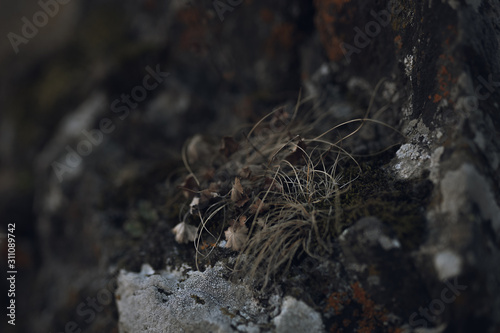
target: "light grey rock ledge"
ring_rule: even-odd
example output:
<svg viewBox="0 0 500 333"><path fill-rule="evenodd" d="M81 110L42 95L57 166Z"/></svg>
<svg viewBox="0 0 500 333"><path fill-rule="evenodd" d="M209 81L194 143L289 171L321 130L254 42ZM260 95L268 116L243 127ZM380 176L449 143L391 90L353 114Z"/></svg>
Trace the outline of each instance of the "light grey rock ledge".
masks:
<svg viewBox="0 0 500 333"><path fill-rule="evenodd" d="M290 332L323 332L322 316L304 303L291 297L282 298L276 295L270 297L269 304L265 307L256 300L247 286L233 283L223 278L224 269L220 264L201 272L188 270L186 274L180 271L168 270L154 273L151 269L143 269L140 274L122 270L118 278L118 287L116 298L119 315L119 328L121 333L144 332Z"/></svg>

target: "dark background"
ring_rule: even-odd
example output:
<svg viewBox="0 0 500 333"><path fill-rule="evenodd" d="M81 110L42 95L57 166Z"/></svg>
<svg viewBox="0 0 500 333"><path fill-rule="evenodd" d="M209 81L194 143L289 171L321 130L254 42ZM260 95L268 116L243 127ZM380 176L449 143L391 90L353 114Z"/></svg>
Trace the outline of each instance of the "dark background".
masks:
<svg viewBox="0 0 500 333"><path fill-rule="evenodd" d="M231 1L137 0L71 0L64 4L48 0L54 13L15 51L9 40L9 33L23 35L23 25L43 16L43 8L37 1L3 1L0 5L0 252L0 270L6 272L6 225L16 223L16 327L10 327L2 310L1 331L32 332L62 332L69 321L76 321L83 332L117 332L117 310L113 301L87 323L75 310L89 297L94 297L114 278L121 267L137 271L144 262L161 269L174 245L171 229L178 221L169 217L176 208L165 199L179 194L172 182L186 174L179 157L185 139L197 134L218 137L236 132L281 105L293 106L299 95L315 97L314 106L340 121L362 116L374 95L374 111L385 105L392 106L378 118L403 132L413 152L433 154L440 148L442 152L434 166L417 167L411 184L400 185L410 192L425 194L426 206L419 209L429 220L417 229L425 231L415 253L405 252L399 264L380 267L389 277L405 277L395 269L408 267L433 298L438 298L442 288L433 260L442 249L456 253L464 263L459 280L471 288L442 314L450 332L498 330L499 308L498 236L476 193L489 193L475 188L474 178L462 177L462 204L449 214L440 215L442 198L455 192L453 185L441 183L442 176L471 163L492 187L487 200L498 202L500 178L498 162L500 117L498 111L499 89L490 86L487 98L478 98L474 90L491 77L496 82L500 76L499 47L500 23L498 2L389 0L279 0L271 2L262 0ZM116 127L60 180L53 169L53 162L64 163L69 149L76 149L85 137L81 131L97 129L102 119L110 119ZM122 118L112 108L113 103L142 85L148 67L169 73L168 77ZM348 60L340 46L342 42L356 45L356 29L365 29L376 13L386 8L392 12L390 23ZM418 308L419 288L402 288L377 300L382 304L407 299L411 311ZM366 153L384 138L383 132L368 132L361 138L360 153ZM392 159L411 169L411 158L396 159L396 148L387 152L381 165ZM2 306L7 303L7 285L4 277L0 282ZM388 188L394 184L383 171L376 170ZM414 199L409 195L391 206L398 208ZM347 285L351 280L337 280L326 289L331 293L338 282ZM463 106L466 99L476 100L476 107ZM176 255L181 260L189 260L187 250ZM390 291L393 285L391 279L384 282ZM390 262L384 256L376 258L382 263ZM371 255L360 258L373 262ZM385 84L375 89L383 77Z"/></svg>
<svg viewBox="0 0 500 333"><path fill-rule="evenodd" d="M219 16L211 1L87 1L73 0L64 5L48 1L55 12L26 43L19 44L17 54L8 37L8 32L23 36L24 16L30 23L43 8L35 1L2 2L0 6L0 71L2 75L0 86L0 199L2 272L7 254L5 234L7 223L15 223L17 280L16 302L17 306L16 327L19 332L48 327L61 330L78 303L86 296L67 295L77 290L60 286L62 297L76 298L74 307L68 306L65 312L50 305L60 301L44 294L47 288L59 288L57 280L50 287L50 273L60 277L62 281L82 277L78 270L97 265L97 259L85 256L92 244L80 244L71 249L67 245L74 243L74 235L65 231L68 225L86 223L81 211L73 213L75 221L59 213L44 220L54 231L48 238L42 222L44 200L50 196L46 183L55 176L50 163L64 160L66 144L74 148L82 137L79 130L97 128L101 118L111 118L118 129L105 135L104 142L81 164L105 182L120 169L123 159L102 160L99 154L112 154L123 147L125 159L164 164L179 160L180 149L187 138L196 133L228 134L241 121L254 121L280 103L296 100L301 86L301 77L308 77L322 63L300 64L299 55L304 44L314 32L314 8L312 3L300 1L266 3L262 1L246 1ZM111 110L110 104L123 93L130 94L132 88L142 83L146 66L170 73L169 78L153 91L122 121ZM67 132L63 131L65 118L98 93L103 97L100 110L82 129ZM80 186L64 180L62 185L72 195L87 193ZM54 257L66 253L71 266L57 265L47 268ZM7 303L5 279L2 279L2 304ZM322 57L322 51L317 38L315 56ZM83 209L84 205L73 207L66 201L69 211ZM100 169L92 162L101 160ZM74 251L83 255L71 258ZM6 326L6 318L2 317L2 327ZM66 270L75 272L66 276Z"/></svg>

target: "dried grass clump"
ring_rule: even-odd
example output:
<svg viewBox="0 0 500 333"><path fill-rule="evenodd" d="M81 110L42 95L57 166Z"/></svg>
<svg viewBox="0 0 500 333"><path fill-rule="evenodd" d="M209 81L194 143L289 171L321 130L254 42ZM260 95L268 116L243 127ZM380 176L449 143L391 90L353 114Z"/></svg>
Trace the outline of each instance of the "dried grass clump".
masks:
<svg viewBox="0 0 500 333"><path fill-rule="evenodd" d="M341 217L340 194L348 189L349 183L355 180L361 170L355 159L342 146L342 141L356 133L368 121L376 122L365 117L337 125L322 133L314 133L323 119L314 110L298 118L299 102L291 114L280 108L273 111L263 118L249 130L247 134L233 137L224 137L219 147L209 146L210 154L204 154L204 159L200 161L201 151L209 145L198 136L187 144L183 150L183 160L189 173L181 187L190 204L189 215L196 218L199 224L195 241L197 255L205 256L210 253L202 253L200 245L206 242L221 242L224 234L226 240L225 247L241 252L234 267L235 271L256 278L265 287L272 276L279 272L284 273L298 254L304 253L317 257L330 253L330 239L340 233L344 227ZM344 126L353 124L357 126L335 141L327 138ZM356 166L358 174L341 174L346 163Z"/></svg>

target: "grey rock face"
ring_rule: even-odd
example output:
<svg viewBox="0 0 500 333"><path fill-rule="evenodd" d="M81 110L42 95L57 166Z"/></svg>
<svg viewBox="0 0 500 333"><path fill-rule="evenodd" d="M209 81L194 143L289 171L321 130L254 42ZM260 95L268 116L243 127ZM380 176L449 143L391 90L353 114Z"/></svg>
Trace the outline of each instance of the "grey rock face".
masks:
<svg viewBox="0 0 500 333"><path fill-rule="evenodd" d="M323 332L324 328L320 314L313 310L303 302L295 299L289 296L284 298L282 306L282 313L272 320L276 326L276 332L279 333L295 332L299 333L314 332Z"/></svg>
<svg viewBox="0 0 500 333"><path fill-rule="evenodd" d="M224 332L309 331L334 330L350 323L347 329L372 331L403 327L419 332L499 332L500 326L500 120L499 3L494 1L403 1L389 0L245 1L220 15L212 4L232 1L87 1L74 1L31 40L17 59L9 47L0 46L0 68L6 69L6 83L0 88L1 160L18 161L1 170L0 198L16 197L13 185L31 188L36 218L15 221L27 226L23 235L36 240L30 264L37 277L25 291L30 321L19 322L18 331L62 331L73 319L85 332L109 332L117 329L117 316L121 332L185 332L206 331ZM201 272L178 272L165 270L166 263L194 265L194 247L176 244L171 229L177 224L181 203L167 201L179 194L175 177L183 178L178 155L187 137L200 133L228 135L244 121L253 122L287 100L296 100L300 86L324 117L320 132L330 131L334 122L360 119L372 104L366 125L391 125L383 129L367 126L339 145L368 165L365 189L377 183L363 198L359 191L346 191L340 199L343 213L356 216L346 222L343 237L324 237L330 246L320 261L294 261L287 279L273 281L281 290L264 302L247 286L227 281L225 268L216 265ZM110 105L122 95L139 91L147 66L158 67L172 75L133 108L125 121ZM53 161L68 164L68 147L74 150L89 137L82 133L98 127L104 117L112 119L117 128L92 147L93 151L65 172L61 181L52 167ZM105 281L112 281L121 268L115 308L110 302L90 319L76 311L84 301L97 295ZM40 9L36 3L18 16L4 20L10 30L19 31L22 16ZM411 205L423 218L404 220L392 213ZM158 272L134 273L148 261ZM401 236L419 232L409 248ZM385 200L381 208L380 197L397 188L398 195ZM347 57L340 44L356 47ZM33 202L28 200L18 206L28 212ZM216 249L224 260L235 254ZM369 154L385 150L384 157Z"/></svg>
<svg viewBox="0 0 500 333"><path fill-rule="evenodd" d="M266 308L254 298L248 286L231 283L221 275L228 272L220 264L203 272L187 270L188 277L180 271L161 271L157 273L135 273L123 271L119 274L116 298L120 316L119 323L120 333L139 332L259 332L264 331L287 332L321 332L323 326L320 314L302 302L290 297L284 299L276 298ZM282 301L281 312L272 321L269 314L279 312L280 307L275 305Z"/></svg>
<svg viewBox="0 0 500 333"><path fill-rule="evenodd" d="M356 222L353 226L347 228L339 238L340 244L345 257L344 263L347 271L354 280L364 281L365 288L374 299L383 304L390 310L396 312L400 316L399 321L403 322L419 305L424 303L427 295L425 287L409 255L403 251L400 242L388 226L382 223L377 217L365 217ZM400 297L393 297L396 289Z"/></svg>
<svg viewBox="0 0 500 333"><path fill-rule="evenodd" d="M441 304L444 283L455 281L467 287L455 300L436 310L431 310L431 315L406 318L413 328L437 326L442 321L449 332L487 331L496 333L500 326L500 272L498 268L499 257L500 171L500 120L498 111L499 39L497 14L500 9L497 3L486 1L455 1L429 2L427 6L416 2L386 1L376 8L372 1L359 0L339 5L335 13L319 12L320 19L334 21L331 25L325 24L326 29L319 29L331 59L341 67L338 72L348 78L375 88L381 77L388 77L380 93L373 89L362 89L378 96L385 96L392 91L392 83L396 83L398 90L393 99L382 98L396 109L397 128L405 135L404 142L394 154L388 172L392 177L417 182L431 181L433 185L429 203L425 206L426 224L425 242L408 259L414 261L417 273L421 276L430 295L429 304ZM370 37L371 41L348 55L342 53L338 44L343 42L353 45L362 38L356 32L377 24L376 13L384 12L389 23ZM362 249L354 261L369 262L375 254L370 247L359 245ZM350 15L349 27L353 25L361 30L347 28L341 15ZM389 250L387 258L394 258ZM423 319L417 325L415 318ZM368 253L365 259L361 253Z"/></svg>

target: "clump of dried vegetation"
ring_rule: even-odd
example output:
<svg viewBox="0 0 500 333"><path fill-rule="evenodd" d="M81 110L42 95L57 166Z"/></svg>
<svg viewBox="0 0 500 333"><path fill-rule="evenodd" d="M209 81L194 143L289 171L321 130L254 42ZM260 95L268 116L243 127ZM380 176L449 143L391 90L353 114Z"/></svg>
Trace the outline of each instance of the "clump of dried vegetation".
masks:
<svg viewBox="0 0 500 333"><path fill-rule="evenodd" d="M293 109L288 111L283 107L274 110L259 121L252 127L244 128L232 137L223 137L220 144L198 134L186 143L183 149L183 160L188 174L180 186L187 203L182 221L173 229L178 242L194 242L197 256L208 256L215 246L223 246L239 252L234 268L235 272L255 278L265 288L268 282L278 272L285 273L295 257L303 253L315 257L327 256L331 250L331 239L339 235L345 226L342 219L340 196L358 176L361 169L355 158L343 147L344 140L358 132L366 122L381 123L367 118L369 107L364 117L341 123L319 133L317 129L323 127L324 117L313 108L306 113L299 110L307 101L299 101Z"/></svg>

